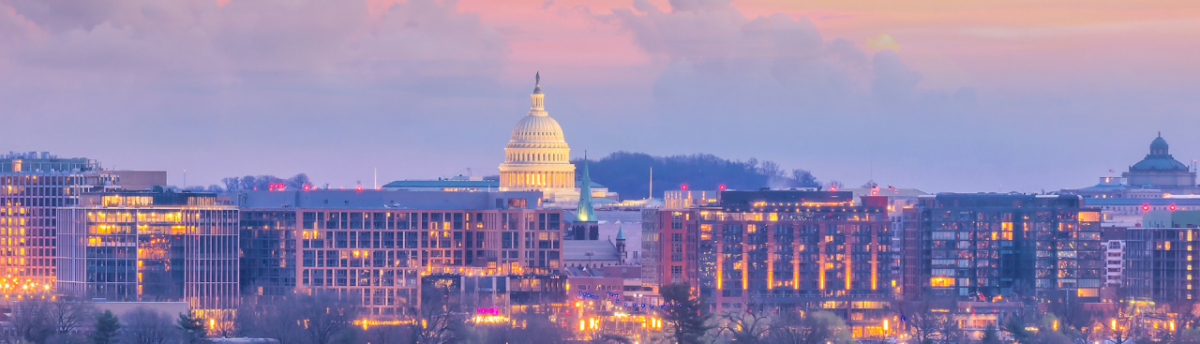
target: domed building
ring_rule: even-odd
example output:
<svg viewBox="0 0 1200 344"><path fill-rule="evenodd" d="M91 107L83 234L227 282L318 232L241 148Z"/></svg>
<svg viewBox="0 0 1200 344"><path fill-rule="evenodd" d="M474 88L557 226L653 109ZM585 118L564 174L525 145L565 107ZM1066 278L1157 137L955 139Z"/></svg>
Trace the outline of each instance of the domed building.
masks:
<svg viewBox="0 0 1200 344"><path fill-rule="evenodd" d="M505 162L499 166L500 191L543 191L547 203L558 203L578 200L578 194L576 190L575 167L570 161L570 149L565 140L562 128L553 118L549 117L544 107L544 95L540 88L540 73L536 77L535 88L531 95L531 108L527 115L518 122L512 132L511 138L505 149Z"/></svg>
<svg viewBox="0 0 1200 344"><path fill-rule="evenodd" d="M1196 188L1196 173L1190 170L1188 166L1175 159L1169 153L1169 145L1160 135L1151 142L1149 154L1142 160L1131 166L1128 172L1123 173L1123 177L1126 178L1129 186L1161 189L1190 188Z"/></svg>

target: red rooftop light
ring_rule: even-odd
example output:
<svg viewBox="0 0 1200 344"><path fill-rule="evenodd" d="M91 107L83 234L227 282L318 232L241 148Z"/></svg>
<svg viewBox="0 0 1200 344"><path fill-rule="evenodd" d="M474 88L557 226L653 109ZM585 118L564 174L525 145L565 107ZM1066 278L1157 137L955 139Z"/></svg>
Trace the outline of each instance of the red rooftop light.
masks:
<svg viewBox="0 0 1200 344"><path fill-rule="evenodd" d="M685 190L685 192L688 188L688 185L685 183L681 185L681 190Z"/></svg>

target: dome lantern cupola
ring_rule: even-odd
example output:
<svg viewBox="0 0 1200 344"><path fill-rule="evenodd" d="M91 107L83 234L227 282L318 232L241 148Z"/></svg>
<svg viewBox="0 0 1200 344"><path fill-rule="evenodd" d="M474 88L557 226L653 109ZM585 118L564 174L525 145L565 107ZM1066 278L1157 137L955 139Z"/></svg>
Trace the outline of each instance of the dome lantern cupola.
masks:
<svg viewBox="0 0 1200 344"><path fill-rule="evenodd" d="M1159 132L1157 138L1153 140L1150 146L1150 155L1168 155L1169 150L1169 146L1165 140L1161 136L1161 132Z"/></svg>
<svg viewBox="0 0 1200 344"><path fill-rule="evenodd" d="M544 95L540 88L540 72L535 75L535 88L531 94L531 106L530 115L541 116L545 116L549 115L544 111Z"/></svg>

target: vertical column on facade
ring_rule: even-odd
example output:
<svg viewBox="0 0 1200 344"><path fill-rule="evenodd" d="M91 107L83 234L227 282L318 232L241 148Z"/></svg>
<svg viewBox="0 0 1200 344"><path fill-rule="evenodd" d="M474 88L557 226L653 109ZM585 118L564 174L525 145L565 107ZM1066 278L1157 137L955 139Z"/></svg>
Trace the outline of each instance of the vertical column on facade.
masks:
<svg viewBox="0 0 1200 344"><path fill-rule="evenodd" d="M796 226L793 230L792 236L793 236L792 244L793 256L792 260L793 268L793 289L799 291L799 279L800 273L799 264L801 257L801 252L800 248L804 246L804 242L800 241L801 226Z"/></svg>
<svg viewBox="0 0 1200 344"><path fill-rule="evenodd" d="M774 290L774 255L770 252L775 243L774 237L770 231L771 225L765 225L762 230L766 231L767 241L766 245L767 249L767 279L768 283L767 288L767 294ZM773 220L778 218L773 219L769 217L768 220ZM770 223L774 224L776 223L772 222Z"/></svg>
<svg viewBox="0 0 1200 344"><path fill-rule="evenodd" d="M853 234L858 234L857 232L862 227L859 225L838 225L844 229L840 231L843 238L842 242L843 264L845 265L844 270L846 275L845 278L845 289L849 294L852 284L852 257L853 257L851 244L848 244L850 240L846 240ZM852 234L851 228L855 228Z"/></svg>
<svg viewBox="0 0 1200 344"><path fill-rule="evenodd" d="M824 296L826 287L826 274L825 261L827 249L826 250L826 245L830 244L825 237L828 228L828 224L819 224L817 228L818 241L816 254L818 255L818 290L820 290L819 294Z"/></svg>

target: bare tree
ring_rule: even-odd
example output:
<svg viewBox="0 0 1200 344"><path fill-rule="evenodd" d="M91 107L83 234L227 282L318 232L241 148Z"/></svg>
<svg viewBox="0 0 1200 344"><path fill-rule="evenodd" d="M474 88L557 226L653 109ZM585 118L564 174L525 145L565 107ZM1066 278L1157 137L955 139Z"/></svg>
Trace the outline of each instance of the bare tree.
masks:
<svg viewBox="0 0 1200 344"><path fill-rule="evenodd" d="M960 337L962 332L958 323L952 317L943 314L930 317L936 323L937 332L940 336L940 342L943 344L949 344L960 343L962 342Z"/></svg>
<svg viewBox="0 0 1200 344"><path fill-rule="evenodd" d="M291 309L284 309L288 312L300 317L303 327L303 331L308 338L310 343L317 344L328 344L344 331L353 327L353 322L359 311L357 304L338 299L337 296L325 293L321 293L311 296L302 295L291 302L286 303Z"/></svg>
<svg viewBox="0 0 1200 344"><path fill-rule="evenodd" d="M768 334L769 342L783 344L824 344L829 343L846 344L852 341L847 327L841 318L832 313L823 312L809 312L802 317L798 314L792 313L786 313L776 318Z"/></svg>
<svg viewBox="0 0 1200 344"><path fill-rule="evenodd" d="M49 301L41 300L30 300L14 303L12 313L12 324L16 337L29 341L39 343L43 342L49 337L55 333L55 327L49 320Z"/></svg>
<svg viewBox="0 0 1200 344"><path fill-rule="evenodd" d="M250 175L248 175L241 178L239 182L240 184L240 189L244 191L250 191L255 189L257 181L255 177Z"/></svg>
<svg viewBox="0 0 1200 344"><path fill-rule="evenodd" d="M16 302L14 306L12 324L16 336L32 342L43 343L56 334L68 334L76 332L85 324L91 320L95 310L87 303L61 299L55 300L32 300Z"/></svg>
<svg viewBox="0 0 1200 344"><path fill-rule="evenodd" d="M913 313L907 315L907 319L908 327L913 336L917 339L919 343L925 343L931 341L942 323L942 318L929 312L926 308L925 310Z"/></svg>
<svg viewBox="0 0 1200 344"><path fill-rule="evenodd" d="M778 179L782 177L784 172L782 168L776 163L768 160L762 162L759 168L760 172L768 178L768 183L774 180Z"/></svg>
<svg viewBox="0 0 1200 344"><path fill-rule="evenodd" d="M219 311L213 317L213 326L210 331L215 336L223 338L235 337L236 327L236 318L234 312L228 311Z"/></svg>
<svg viewBox="0 0 1200 344"><path fill-rule="evenodd" d="M300 173L286 180L286 188L294 190L301 190L307 187L311 188L312 184L308 176L304 173Z"/></svg>
<svg viewBox="0 0 1200 344"><path fill-rule="evenodd" d="M122 328L123 332L123 343L138 344L160 344L171 343L178 337L175 326L171 318L163 313L144 308L137 308L123 315L122 319L125 323Z"/></svg>
<svg viewBox="0 0 1200 344"><path fill-rule="evenodd" d="M485 343L491 344L512 343L540 343L551 344L568 343L572 335L570 328L565 328L551 321L548 315L542 314L514 314L512 319L523 326L510 328L506 326L497 326L493 327L481 326L475 327L484 331Z"/></svg>
<svg viewBox="0 0 1200 344"><path fill-rule="evenodd" d="M820 184L816 177L809 171L801 169L792 169L791 176L792 182L794 186L801 187L816 187L820 186Z"/></svg>
<svg viewBox="0 0 1200 344"><path fill-rule="evenodd" d="M753 311L754 306L748 306L748 311L744 312L733 311L723 313L718 316L717 337L728 337L731 343L760 343L770 329L771 318L764 312L757 312Z"/></svg>
<svg viewBox="0 0 1200 344"><path fill-rule="evenodd" d="M228 177L221 180L225 186L225 190L231 194L239 190L241 190L241 186L240 179L236 177Z"/></svg>
<svg viewBox="0 0 1200 344"><path fill-rule="evenodd" d="M425 344L440 344L454 342L458 340L460 330L465 323L465 315L456 313L456 302L452 297L450 280L438 280L430 284L422 286L421 301L420 309L409 307L410 314L418 314L419 318L410 326L413 342Z"/></svg>
<svg viewBox="0 0 1200 344"><path fill-rule="evenodd" d="M302 332L303 321L295 314L288 313L289 309L286 305L292 299L284 298L264 303L243 302L236 315L237 331L240 336L267 338L273 339L282 344L297 344L305 342Z"/></svg>
<svg viewBox="0 0 1200 344"><path fill-rule="evenodd" d="M92 319L95 313L95 309L89 304L83 302L59 299L50 303L46 308L49 321L53 324L56 333L70 333L75 332Z"/></svg>
<svg viewBox="0 0 1200 344"><path fill-rule="evenodd" d="M343 300L332 294L320 293L312 296L299 294L281 298L264 303L258 304L247 302L240 308L232 322L236 324L235 329L229 330L243 336L268 338L277 340L281 344L296 344L300 343L327 344L333 342L335 338L344 335L353 328L355 318L359 312L357 304Z"/></svg>

